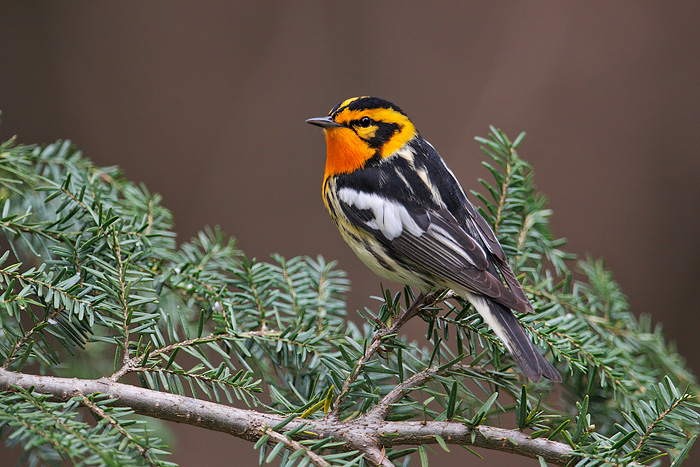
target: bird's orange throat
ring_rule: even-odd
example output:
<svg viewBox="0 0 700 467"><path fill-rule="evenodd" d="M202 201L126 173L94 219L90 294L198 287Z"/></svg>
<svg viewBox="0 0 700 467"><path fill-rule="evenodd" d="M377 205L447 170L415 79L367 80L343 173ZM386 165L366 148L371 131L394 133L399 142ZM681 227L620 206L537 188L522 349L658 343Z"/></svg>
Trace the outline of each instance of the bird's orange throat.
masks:
<svg viewBox="0 0 700 467"><path fill-rule="evenodd" d="M349 173L361 168L367 160L373 156L376 150L369 147L366 142L359 138L355 132L348 128L326 128L325 132L327 147L327 156L324 179L334 175Z"/></svg>

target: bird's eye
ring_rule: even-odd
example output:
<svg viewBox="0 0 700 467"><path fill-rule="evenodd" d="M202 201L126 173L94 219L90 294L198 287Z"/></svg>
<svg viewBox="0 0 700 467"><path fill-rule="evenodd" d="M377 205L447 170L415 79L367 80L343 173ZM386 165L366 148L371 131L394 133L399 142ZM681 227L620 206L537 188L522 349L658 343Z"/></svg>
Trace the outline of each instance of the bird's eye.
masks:
<svg viewBox="0 0 700 467"><path fill-rule="evenodd" d="M372 122L370 118L368 117L362 117L359 121L360 126L364 128L366 128L370 126Z"/></svg>

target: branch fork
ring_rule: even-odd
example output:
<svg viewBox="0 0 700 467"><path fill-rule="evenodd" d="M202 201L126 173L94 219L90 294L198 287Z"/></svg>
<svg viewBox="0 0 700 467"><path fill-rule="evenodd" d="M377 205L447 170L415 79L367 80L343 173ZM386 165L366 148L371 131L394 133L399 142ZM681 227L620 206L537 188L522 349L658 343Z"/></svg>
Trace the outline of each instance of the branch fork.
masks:
<svg viewBox="0 0 700 467"><path fill-rule="evenodd" d="M385 419L392 405L398 402L409 392L450 369L437 366L425 369L401 382L387 394L366 414L349 421L339 421L340 409L347 398L351 386L358 378L364 365L380 350L384 339L397 333L404 324L419 314L425 305L433 305L443 293L420 294L411 306L400 315L392 325L380 328L374 335L364 354L359 360L353 372L347 377L331 411L326 417L316 420L296 418L278 430L270 429L286 420L284 416L231 407L207 401L137 387L117 382L117 379L142 362L140 357L129 359L114 376L97 380L86 380L16 373L0 368L0 390L11 391L18 387L53 396L53 400L66 401L78 395L85 406L90 394L103 393L114 399L114 406L128 407L139 414L227 433L254 442L265 436L272 443L282 443L292 451L304 451L313 465L323 467L329 465L321 456L307 449L299 440L333 438L346 444L340 449L359 450L370 464L385 467L395 465L385 456L386 448L398 445L435 444L440 436L447 444L459 444L511 452L529 457L541 457L552 464L565 465L570 459L571 448L567 444L541 439L531 439L521 431L482 426L472 428L458 422L387 422ZM284 434L302 426L291 438ZM160 353L172 349L162 348L153 353Z"/></svg>
<svg viewBox="0 0 700 467"><path fill-rule="evenodd" d="M417 421L389 422L382 420L380 414L383 409L377 409L372 416L359 417L351 421L338 421L328 417L316 420L294 419L275 432L287 439L286 446L293 450L306 447L293 442L305 439L323 439L332 437L345 443L344 450L360 450L370 464L385 467L394 466L383 454L386 447L401 445L436 444L438 435L448 444L478 447L503 451L534 458L540 456L553 465L566 465L571 459L572 449L566 444L540 438L532 439L520 431L497 428L483 425L471 428L459 422L437 421L421 422ZM226 406L211 402L152 390L112 381L108 378L92 380L23 374L0 369L0 390L11 391L20 388L51 395L53 400L66 401L79 396L83 403L91 394L102 393L115 400L113 405L130 408L140 414L160 419L197 426L225 433L254 442L272 431L268 429L285 421L285 416ZM306 425L289 440L285 433L301 426ZM390 402L397 393L385 396L385 402ZM281 438L273 434L270 440L284 442ZM412 380L416 382L427 374Z"/></svg>

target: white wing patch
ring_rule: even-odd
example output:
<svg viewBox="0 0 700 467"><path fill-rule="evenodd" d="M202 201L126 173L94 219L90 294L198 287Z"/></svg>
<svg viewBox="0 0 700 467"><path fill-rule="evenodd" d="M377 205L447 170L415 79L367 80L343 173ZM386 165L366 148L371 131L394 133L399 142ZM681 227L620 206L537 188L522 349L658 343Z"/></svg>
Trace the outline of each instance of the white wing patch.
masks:
<svg viewBox="0 0 700 467"><path fill-rule="evenodd" d="M371 210L373 214L373 218L367 222L368 227L379 230L388 240L392 240L400 235L405 229L414 236L421 236L424 232L413 219L405 207L398 203L387 199L377 194L357 191L350 188L345 187L338 190L338 196L340 200L349 205L362 210Z"/></svg>

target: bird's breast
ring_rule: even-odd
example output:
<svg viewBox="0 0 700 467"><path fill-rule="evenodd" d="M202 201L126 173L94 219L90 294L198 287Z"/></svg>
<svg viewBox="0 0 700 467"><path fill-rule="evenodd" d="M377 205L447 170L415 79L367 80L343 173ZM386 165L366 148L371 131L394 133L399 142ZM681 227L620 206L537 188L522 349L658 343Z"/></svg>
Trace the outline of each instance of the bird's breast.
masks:
<svg viewBox="0 0 700 467"><path fill-rule="evenodd" d="M348 128L327 128L325 132L327 147L327 155L325 171L325 178L335 175L351 173L356 170L362 168L366 161L372 157L376 151L373 149L352 130Z"/></svg>

